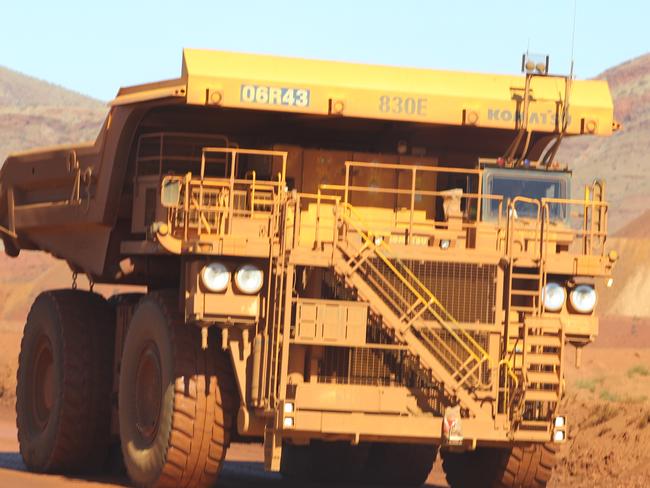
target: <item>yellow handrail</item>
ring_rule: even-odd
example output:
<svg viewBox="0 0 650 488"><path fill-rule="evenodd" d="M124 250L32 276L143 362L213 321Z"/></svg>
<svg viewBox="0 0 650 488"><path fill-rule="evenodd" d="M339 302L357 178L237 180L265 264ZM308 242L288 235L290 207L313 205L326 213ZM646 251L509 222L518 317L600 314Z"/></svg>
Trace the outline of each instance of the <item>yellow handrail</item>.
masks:
<svg viewBox="0 0 650 488"><path fill-rule="evenodd" d="M390 252L390 246L383 240L377 244L373 240L352 217L354 217L363 224L363 219L359 217L351 204L344 202L340 204L349 212L349 216L343 213L343 217L349 225L351 225L364 241L364 245L370 243L374 248L375 253L384 263L416 297L417 301L421 302L452 337L457 340L463 349L475 360L480 364L486 361L491 365L491 359L489 353L465 331L460 328L460 325L435 296L416 276L407 266L403 266L406 273L412 281L409 281L385 255L381 252L380 248L384 248ZM460 330L464 336L465 340L471 344L475 349L470 348L456 332L456 331L446 323L450 322ZM443 313L446 317L446 321L434 308L430 305L436 305ZM415 283L429 299L425 298L411 283ZM364 228L368 229L367 224Z"/></svg>

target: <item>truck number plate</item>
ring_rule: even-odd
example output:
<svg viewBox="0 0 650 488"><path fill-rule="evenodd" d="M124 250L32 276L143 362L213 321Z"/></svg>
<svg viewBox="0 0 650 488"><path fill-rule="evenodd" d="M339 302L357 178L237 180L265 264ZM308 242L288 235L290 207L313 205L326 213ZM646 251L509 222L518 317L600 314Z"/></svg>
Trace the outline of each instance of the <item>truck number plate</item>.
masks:
<svg viewBox="0 0 650 488"><path fill-rule="evenodd" d="M310 90L302 88L287 88L258 85L242 84L240 94L240 101L246 103L302 107L308 107L310 104Z"/></svg>
<svg viewBox="0 0 650 488"><path fill-rule="evenodd" d="M410 115L427 116L427 98L422 98L395 96L384 95L379 97L379 111L383 113L403 114Z"/></svg>

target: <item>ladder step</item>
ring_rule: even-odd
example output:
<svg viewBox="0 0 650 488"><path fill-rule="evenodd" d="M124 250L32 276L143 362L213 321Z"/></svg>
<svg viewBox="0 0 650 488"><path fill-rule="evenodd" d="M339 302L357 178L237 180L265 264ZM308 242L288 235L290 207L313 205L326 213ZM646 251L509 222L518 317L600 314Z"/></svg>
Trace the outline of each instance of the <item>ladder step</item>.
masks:
<svg viewBox="0 0 650 488"><path fill-rule="evenodd" d="M561 338L557 336L549 335L539 335L541 336L533 335L529 335L526 339L527 345L534 346L559 347L561 346Z"/></svg>
<svg viewBox="0 0 650 488"><path fill-rule="evenodd" d="M519 425L519 429L522 430L528 429L537 430L545 429L548 430L551 424L548 420L522 420Z"/></svg>
<svg viewBox="0 0 650 488"><path fill-rule="evenodd" d="M531 365L557 366L561 365L559 357L555 354L544 354L526 353L525 356L525 363L530 366Z"/></svg>
<svg viewBox="0 0 650 488"><path fill-rule="evenodd" d="M525 374L529 383L548 384L552 384L556 385L560 383L558 374L553 372L545 372L529 371Z"/></svg>
<svg viewBox="0 0 650 488"><path fill-rule="evenodd" d="M510 295L523 296L534 297L539 295L539 291L537 290L512 290Z"/></svg>
<svg viewBox="0 0 650 488"><path fill-rule="evenodd" d="M549 390L526 390L524 394L524 401L556 402L560 401L559 400L559 396L557 391Z"/></svg>
<svg viewBox="0 0 650 488"><path fill-rule="evenodd" d="M509 308L513 311L524 312L535 312L538 310L537 307L527 306L514 305Z"/></svg>
<svg viewBox="0 0 650 488"><path fill-rule="evenodd" d="M539 274L518 273L517 273L512 273L512 275L511 275L513 279L528 280L541 280L541 275Z"/></svg>

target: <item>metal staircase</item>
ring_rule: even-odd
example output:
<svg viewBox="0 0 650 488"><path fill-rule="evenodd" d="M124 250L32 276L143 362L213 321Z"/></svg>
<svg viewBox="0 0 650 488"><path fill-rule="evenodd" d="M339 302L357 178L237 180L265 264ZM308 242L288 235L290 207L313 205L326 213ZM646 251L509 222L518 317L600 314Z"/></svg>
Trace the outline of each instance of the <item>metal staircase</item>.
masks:
<svg viewBox="0 0 650 488"><path fill-rule="evenodd" d="M403 262L395 258L387 242L371 232L349 204L340 204L338 218L345 229L336 244L333 255L334 268L345 280L348 285L355 288L360 298L368 302L373 312L381 316L385 325L418 356L425 367L431 370L434 379L440 382L449 395L458 399L463 406L475 414L482 408L471 391L488 386L490 382L489 355L485 348L452 317L434 295Z"/></svg>
<svg viewBox="0 0 650 488"><path fill-rule="evenodd" d="M562 376L561 368L564 343L563 331L560 326L550 328L541 324L537 325L533 323L524 325L525 344L523 360L525 383L526 387L523 396L525 412L535 409L540 409L538 403L555 404L560 401L561 391L560 387ZM553 410L555 405L546 405Z"/></svg>

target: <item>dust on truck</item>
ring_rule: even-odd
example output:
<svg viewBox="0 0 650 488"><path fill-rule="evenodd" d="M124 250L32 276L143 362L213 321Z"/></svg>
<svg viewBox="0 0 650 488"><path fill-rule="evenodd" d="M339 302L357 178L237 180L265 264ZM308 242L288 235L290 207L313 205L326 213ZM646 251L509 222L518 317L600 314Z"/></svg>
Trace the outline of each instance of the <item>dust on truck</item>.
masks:
<svg viewBox="0 0 650 488"><path fill-rule="evenodd" d="M26 322L18 371L17 420L21 454L28 469L45 472L101 471L111 450L118 446L132 482L140 486L208 486L217 480L230 439L263 439L266 468L291 478L418 485L424 482L439 452L451 486L544 486L551 475L557 445L565 441L571 421L561 411L568 344L581 349L598 335L595 286L609 278L617 254L605 251L607 211L604 182L598 181L572 195L571 172L554 159L563 137L610 134L616 129L610 92L605 81L578 81L548 73L548 64L525 63L522 77L359 65L185 49L181 78L120 89L95 143L43 149L9 156L0 173L0 229L6 253L16 257L21 250L42 250L68 262L74 277L84 273L92 283L145 285L147 293L103 296L76 288L44 292L36 298Z"/></svg>

